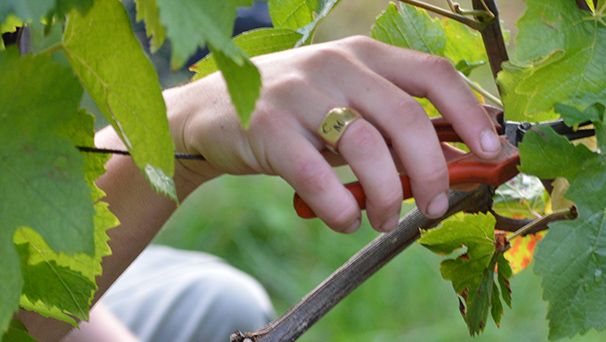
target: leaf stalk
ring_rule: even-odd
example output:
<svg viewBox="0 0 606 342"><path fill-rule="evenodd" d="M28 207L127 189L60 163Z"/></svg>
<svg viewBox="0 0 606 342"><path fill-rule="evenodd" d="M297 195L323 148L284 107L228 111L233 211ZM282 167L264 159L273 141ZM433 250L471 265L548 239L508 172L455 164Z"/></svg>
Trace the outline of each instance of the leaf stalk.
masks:
<svg viewBox="0 0 606 342"><path fill-rule="evenodd" d="M564 219L573 219L577 217L577 212L576 207L572 206L574 207L558 210L553 212L533 221L519 229L511 235L507 237L507 241L510 242L517 237L522 236L529 234L531 231L535 233L547 229L547 223L548 223Z"/></svg>
<svg viewBox="0 0 606 342"><path fill-rule="evenodd" d="M426 3L421 1L413 0L398 0L401 2L417 7L422 8L426 10L449 18L457 21L461 23L466 25L474 30L481 31L491 23L491 20L487 20L486 22L481 22L468 18L463 14L473 15L477 17L482 17L489 18L492 16L486 11L481 10L471 11L474 13L468 13L468 11L452 12L436 6L431 4Z"/></svg>
<svg viewBox="0 0 606 342"><path fill-rule="evenodd" d="M496 96L486 90L479 85L474 82L462 73L458 72L468 85L471 88L482 95L484 97L501 109L504 109L504 106L501 100Z"/></svg>

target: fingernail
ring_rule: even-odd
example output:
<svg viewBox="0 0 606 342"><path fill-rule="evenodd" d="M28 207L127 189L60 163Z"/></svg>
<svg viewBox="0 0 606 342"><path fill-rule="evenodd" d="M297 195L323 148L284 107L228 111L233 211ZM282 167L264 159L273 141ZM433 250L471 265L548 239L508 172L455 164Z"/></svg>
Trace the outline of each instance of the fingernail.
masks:
<svg viewBox="0 0 606 342"><path fill-rule="evenodd" d="M343 233L348 234L355 232L359 227L361 223L361 221L360 219L356 219L353 224L344 231L343 232Z"/></svg>
<svg viewBox="0 0 606 342"><path fill-rule="evenodd" d="M397 227L399 220L399 214L397 214L389 218L380 228L380 231L383 232L389 232L393 230Z"/></svg>
<svg viewBox="0 0 606 342"><path fill-rule="evenodd" d="M500 143L498 137L494 131L490 129L487 129L481 133L480 140L481 147L485 153L494 153L500 151Z"/></svg>
<svg viewBox="0 0 606 342"><path fill-rule="evenodd" d="M426 212L428 216L432 218L436 218L441 216L445 214L448 209L448 199L447 192L443 192L434 198L430 203L427 208Z"/></svg>

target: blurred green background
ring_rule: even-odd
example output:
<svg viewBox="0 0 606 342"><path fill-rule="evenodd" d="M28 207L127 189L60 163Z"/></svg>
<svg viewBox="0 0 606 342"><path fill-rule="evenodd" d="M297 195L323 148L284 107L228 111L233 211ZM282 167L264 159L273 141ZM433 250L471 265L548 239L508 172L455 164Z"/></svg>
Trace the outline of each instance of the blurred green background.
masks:
<svg viewBox="0 0 606 342"><path fill-rule="evenodd" d="M298 218L292 207L293 192L285 182L275 177L259 176L232 177L225 176L204 185L184 202L154 242L185 249L203 251L217 255L257 278L269 291L278 314L283 313L377 235L365 221L356 234L344 235L334 233L316 219L308 221ZM529 270L523 271L512 279L513 310L506 309L500 330L490 321L483 335L473 338L469 336L465 323L459 313L459 303L450 284L442 279L439 272L440 258L415 244L385 267L330 312L304 335L299 341L519 341L546 341L548 332L547 303L541 300L540 279ZM316 37L316 41L327 41L355 34L368 34L376 16L386 7L387 1L344 0L322 25ZM524 10L524 0L499 1L505 26L515 34L515 20ZM497 93L487 67L471 75L492 92ZM572 338L575 341L606 341L606 335L591 331L586 336ZM447 6L445 1L428 1L443 7ZM461 1L461 6L470 8L470 1ZM349 178L347 170L341 170L345 178Z"/></svg>

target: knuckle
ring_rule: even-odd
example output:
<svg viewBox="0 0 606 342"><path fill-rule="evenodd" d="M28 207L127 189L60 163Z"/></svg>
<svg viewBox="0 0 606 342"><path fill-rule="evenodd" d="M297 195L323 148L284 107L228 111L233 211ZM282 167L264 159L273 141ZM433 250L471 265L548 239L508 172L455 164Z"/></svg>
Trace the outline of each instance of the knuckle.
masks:
<svg viewBox="0 0 606 342"><path fill-rule="evenodd" d="M457 74L456 70L452 64L445 58L440 56L434 55L426 55L423 63L427 66L427 70L434 72L437 76L442 77L449 77Z"/></svg>
<svg viewBox="0 0 606 342"><path fill-rule="evenodd" d="M404 113L398 117L398 123L397 127L399 131L401 129L408 130L418 130L420 126L426 125L428 120L427 114L422 106L418 101L411 97L406 97L401 99L396 103L396 107L393 113Z"/></svg>
<svg viewBox="0 0 606 342"><path fill-rule="evenodd" d="M377 41L367 36L361 35L353 35L342 40L345 45L348 45L353 47L354 48L365 48L371 46L377 45Z"/></svg>
<svg viewBox="0 0 606 342"><path fill-rule="evenodd" d="M342 67L352 65L355 57L346 49L337 45L325 45L318 46L318 47L313 54L311 54L306 63L311 67L328 72L334 69L341 70Z"/></svg>
<svg viewBox="0 0 606 342"><path fill-rule="evenodd" d="M358 121L358 124L351 126L347 133L349 133L343 138L346 138L346 144L352 153L363 156L376 151L379 147L380 144L384 143L383 139L381 139L380 135L369 123L362 121Z"/></svg>
<svg viewBox="0 0 606 342"><path fill-rule="evenodd" d="M389 188L376 199L369 200L368 206L382 213L390 213L398 209L401 205L403 199L403 195L402 191L401 186L395 186Z"/></svg>
<svg viewBox="0 0 606 342"><path fill-rule="evenodd" d="M357 218L357 214L352 210L342 210L335 215L330 217L329 219L325 220L325 223L334 230L338 232L345 233Z"/></svg>
<svg viewBox="0 0 606 342"><path fill-rule="evenodd" d="M320 161L312 160L308 160L300 163L294 175L294 182L298 184L301 188L305 189L310 193L321 193L326 191L330 182L330 175L324 172Z"/></svg>
<svg viewBox="0 0 606 342"><path fill-rule="evenodd" d="M448 185L448 169L446 163L439 163L441 164L436 166L432 168L427 170L418 176L419 183L426 185L432 186L442 186L445 190Z"/></svg>

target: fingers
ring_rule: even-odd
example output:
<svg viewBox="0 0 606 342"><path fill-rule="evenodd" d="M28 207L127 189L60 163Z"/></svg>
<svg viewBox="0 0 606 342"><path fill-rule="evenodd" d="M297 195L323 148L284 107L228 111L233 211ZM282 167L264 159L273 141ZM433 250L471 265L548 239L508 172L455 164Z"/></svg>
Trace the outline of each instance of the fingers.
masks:
<svg viewBox="0 0 606 342"><path fill-rule="evenodd" d="M281 143L269 144L266 152L271 169L285 179L311 208L317 216L321 219L333 230L344 233L352 233L359 227L361 220L361 213L356 201L350 192L346 190L337 175L318 150L306 138L292 132L287 136L274 136Z"/></svg>
<svg viewBox="0 0 606 342"><path fill-rule="evenodd" d="M389 231L396 227L399 219L399 215L403 198L403 193L395 163L383 138L376 128L364 120L357 120L349 126L343 135L339 144L339 152L351 167L363 188L366 198L366 205L367 215L370 223L376 230L384 232Z"/></svg>
<svg viewBox="0 0 606 342"><path fill-rule="evenodd" d="M447 210L447 193L449 186L449 179L445 157L432 124L422 107L411 97L386 81L377 78L375 85L381 90L369 96L361 96L350 99L362 112L369 113L366 117L390 139L392 146L411 181L411 188L420 211L428 217L439 217Z"/></svg>
<svg viewBox="0 0 606 342"><path fill-rule="evenodd" d="M328 158L331 163L346 161L357 176L367 196L367 212L371 225L380 232L395 228L401 204L402 192L394 159L385 141L389 140L396 155L395 159L410 177L412 189L420 211L428 217L439 217L447 210L448 176L446 158L457 154L440 144L430 121L422 107L412 96L427 97L452 124L457 132L473 152L480 157L493 158L498 154L500 147L493 124L476 97L449 62L442 58L390 46L365 38L353 38L334 43L304 48L290 54L285 68L281 68L280 60L271 55L262 59L267 67L263 69L265 94L258 102L258 108L268 108L267 113L296 119L299 130L287 129L279 130L290 134L259 134L258 141L267 141L264 153L258 153L258 160L267 160L268 165L262 168L279 174L289 182L320 218L336 231L351 232L359 225L360 213L354 198L345 189L323 155L322 143L316 132L327 112L334 107L347 106L359 110L365 119L353 122L343 133L338 148L340 154L338 158ZM261 125L261 132L268 132L267 125Z"/></svg>
<svg viewBox="0 0 606 342"><path fill-rule="evenodd" d="M410 95L428 98L443 116L447 118L460 136L474 154L487 159L493 158L500 152L500 146L494 127L483 108L471 90L452 65L444 58L395 47L368 39L360 38L355 38L350 41L345 40L342 44L348 44L360 59L374 71L399 87Z"/></svg>

